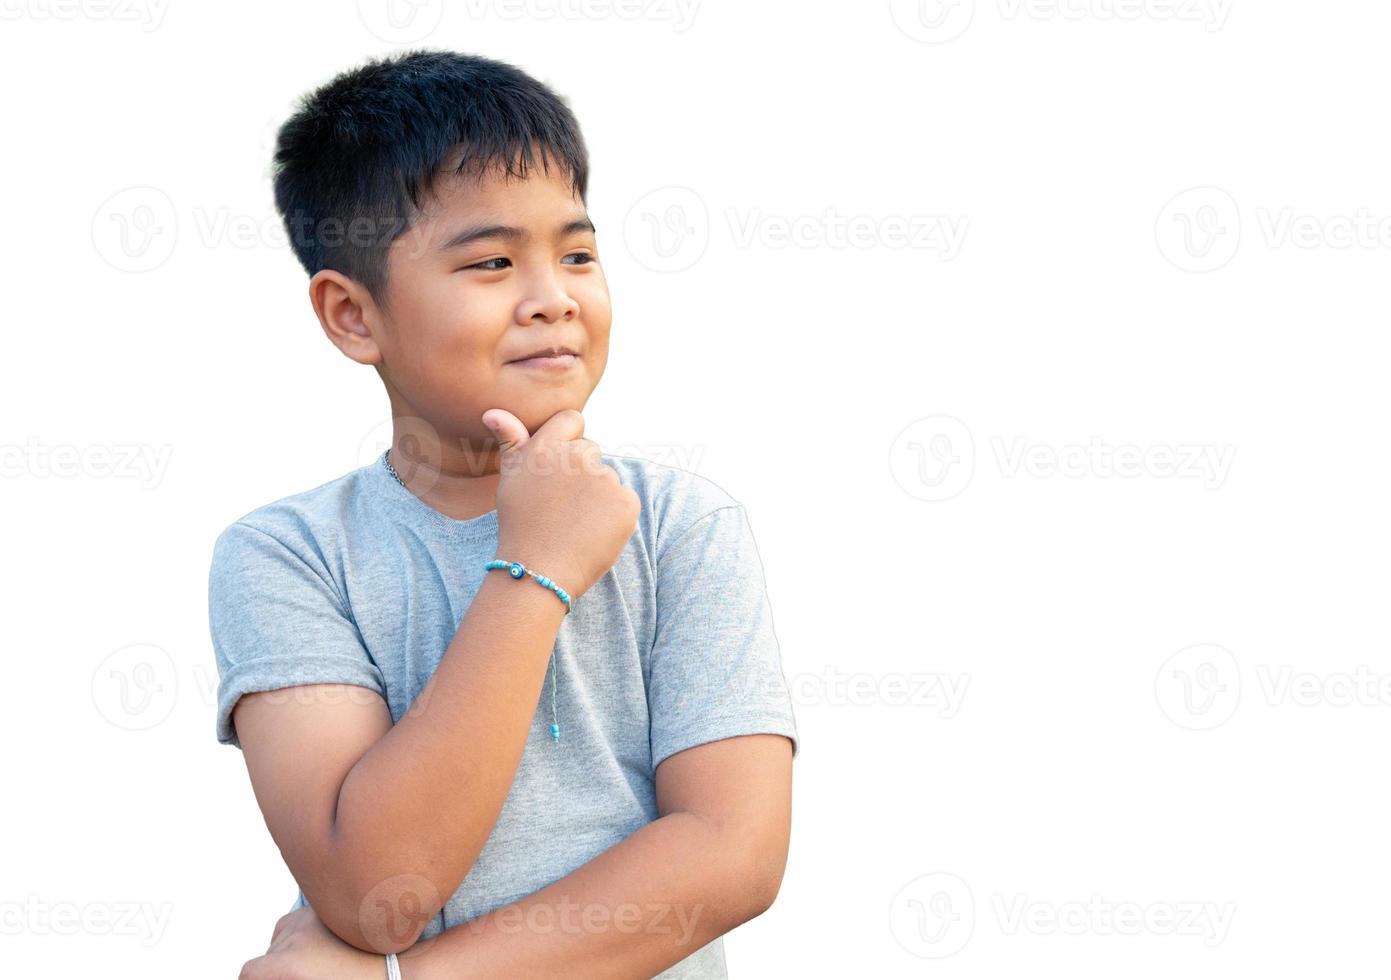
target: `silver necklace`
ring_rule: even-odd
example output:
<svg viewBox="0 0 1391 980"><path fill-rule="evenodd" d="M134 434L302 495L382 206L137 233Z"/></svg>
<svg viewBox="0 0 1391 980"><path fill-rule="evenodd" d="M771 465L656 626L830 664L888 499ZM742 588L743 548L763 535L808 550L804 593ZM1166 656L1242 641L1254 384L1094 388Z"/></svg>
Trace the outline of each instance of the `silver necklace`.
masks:
<svg viewBox="0 0 1391 980"><path fill-rule="evenodd" d="M382 460L391 476L404 488L409 489L404 482L399 476L389 460L389 456L390 448L383 455Z"/></svg>

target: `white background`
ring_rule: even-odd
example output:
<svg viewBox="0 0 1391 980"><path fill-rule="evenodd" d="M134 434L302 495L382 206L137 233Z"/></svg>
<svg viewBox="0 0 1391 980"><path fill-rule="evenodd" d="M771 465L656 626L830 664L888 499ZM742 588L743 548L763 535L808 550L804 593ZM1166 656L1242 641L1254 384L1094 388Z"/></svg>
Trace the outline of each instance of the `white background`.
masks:
<svg viewBox="0 0 1391 980"><path fill-rule="evenodd" d="M0 48L4 103L5 383L0 388L0 583L7 625L0 912L6 976L230 977L263 948L297 891L262 823L239 752L213 738L215 672L207 625L207 570L215 534L250 508L338 477L381 450L388 405L375 373L342 357L323 339L271 203L268 163L275 129L300 94L366 58L410 45L454 48L516 63L569 98L592 152L591 210L615 308L610 365L586 412L588 438L707 475L746 505L759 545L800 733L791 857L776 905L726 938L731 976L1344 976L1382 972L1388 912L1384 753L1391 703L1387 618L1386 273L1391 241L1384 4L1221 0L1075 0L1071 2L574 4L429 1L394 32L382 4L3 1ZM53 911L77 908L88 925L54 924ZM122 930L98 923L141 907Z"/></svg>

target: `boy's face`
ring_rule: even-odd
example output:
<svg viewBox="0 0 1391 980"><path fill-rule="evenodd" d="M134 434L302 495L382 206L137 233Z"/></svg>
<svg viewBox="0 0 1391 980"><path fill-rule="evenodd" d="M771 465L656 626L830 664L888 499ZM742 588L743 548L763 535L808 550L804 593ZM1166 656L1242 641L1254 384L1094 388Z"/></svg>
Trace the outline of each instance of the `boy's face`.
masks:
<svg viewBox="0 0 1391 980"><path fill-rule="evenodd" d="M379 368L391 396L394 414L423 418L436 428L447 446L490 444L492 436L479 417L491 407L509 410L532 432L556 412L568 408L581 410L601 377L607 361L611 308L605 277L597 259L597 244L583 205L553 162L548 174L537 163L524 180L489 175L485 180L441 177L434 190L434 200L417 224L394 242L388 253L389 312L376 311L377 329L372 331L381 354ZM568 347L578 355L568 367L559 369L513 364L538 348Z"/></svg>

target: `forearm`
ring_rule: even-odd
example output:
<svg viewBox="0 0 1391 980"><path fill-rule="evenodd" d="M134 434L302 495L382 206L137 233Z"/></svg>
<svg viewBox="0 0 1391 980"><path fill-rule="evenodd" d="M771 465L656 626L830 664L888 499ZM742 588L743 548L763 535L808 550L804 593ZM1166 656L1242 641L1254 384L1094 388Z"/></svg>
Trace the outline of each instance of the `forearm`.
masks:
<svg viewBox="0 0 1391 980"><path fill-rule="evenodd" d="M352 768L341 787L332 834L330 873L338 877L325 896L306 895L317 909L322 902L336 909L331 927L350 943L381 950L382 930L401 912L415 917L415 931L403 937L398 928L387 945L404 949L458 887L480 853L501 811L523 752L565 606L552 592L496 574L487 574L435 672L409 710Z"/></svg>
<svg viewBox="0 0 1391 980"><path fill-rule="evenodd" d="M680 811L654 820L564 878L523 899L452 928L401 953L399 960L404 980L438 980L502 976L534 977L581 976L651 978L765 909L760 893L749 885L743 861L732 841L700 816Z"/></svg>

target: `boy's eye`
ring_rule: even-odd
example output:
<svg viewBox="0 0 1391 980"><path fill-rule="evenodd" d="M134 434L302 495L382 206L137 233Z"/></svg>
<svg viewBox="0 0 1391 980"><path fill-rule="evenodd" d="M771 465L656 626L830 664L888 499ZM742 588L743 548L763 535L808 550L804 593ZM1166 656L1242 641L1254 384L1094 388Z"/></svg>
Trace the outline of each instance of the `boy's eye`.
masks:
<svg viewBox="0 0 1391 980"><path fill-rule="evenodd" d="M476 269L484 271L500 271L502 267L494 265L494 263L505 263L511 261L505 258L497 258L464 267L466 269ZM596 258L588 253L575 253L564 257L568 259L577 259L584 260L573 264L580 265L591 264Z"/></svg>

